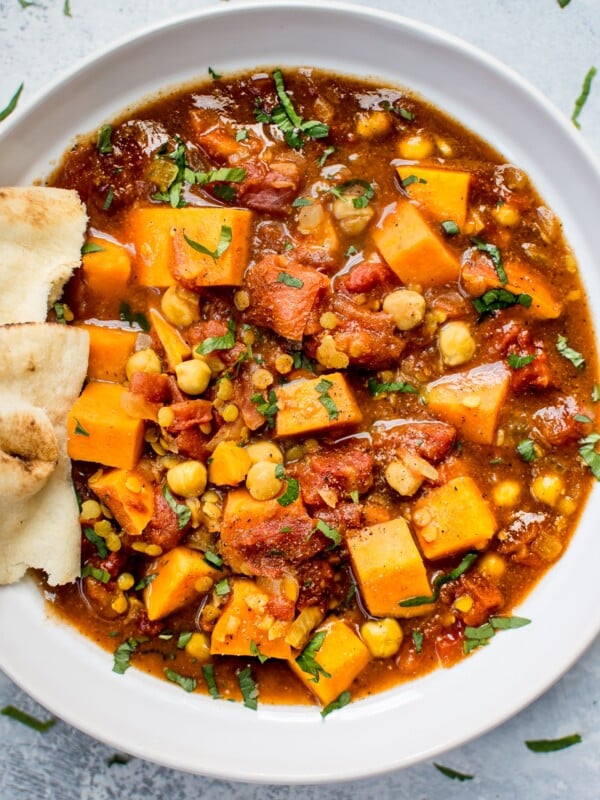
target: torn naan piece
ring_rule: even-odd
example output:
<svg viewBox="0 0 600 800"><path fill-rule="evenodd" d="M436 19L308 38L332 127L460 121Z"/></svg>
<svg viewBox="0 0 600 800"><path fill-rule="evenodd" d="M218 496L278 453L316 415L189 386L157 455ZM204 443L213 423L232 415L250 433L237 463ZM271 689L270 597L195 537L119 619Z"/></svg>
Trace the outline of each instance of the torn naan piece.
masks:
<svg viewBox="0 0 600 800"><path fill-rule="evenodd" d="M67 414L80 392L87 371L89 343L88 332L78 328L49 323L30 323L0 327L0 584L11 583L21 578L29 567L45 570L51 585L70 582L80 575L81 531L77 503L71 479L71 467L67 452Z"/></svg>
<svg viewBox="0 0 600 800"><path fill-rule="evenodd" d="M80 262L80 254L87 223L87 213L76 191L45 187L0 187L0 324L20 322L43 322L46 318L49 307L58 300L67 281Z"/></svg>

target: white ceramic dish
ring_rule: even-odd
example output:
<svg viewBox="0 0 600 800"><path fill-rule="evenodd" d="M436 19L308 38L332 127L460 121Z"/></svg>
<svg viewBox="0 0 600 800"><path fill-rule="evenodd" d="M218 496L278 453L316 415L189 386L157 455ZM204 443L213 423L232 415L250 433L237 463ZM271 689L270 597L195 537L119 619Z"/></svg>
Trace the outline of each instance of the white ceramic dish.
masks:
<svg viewBox="0 0 600 800"><path fill-rule="evenodd" d="M132 669L121 677L111 672L112 657L69 628L48 619L41 597L30 583L0 588L1 667L30 694L66 721L121 750L177 768L225 778L280 783L315 782L356 778L411 764L466 741L508 718L549 687L577 658L600 630L600 610L596 589L600 544L594 522L600 514L600 493L594 492L570 548L518 611L534 621L529 627L503 636L465 662L367 700L357 702L322 720L316 708L259 707L258 711L193 695ZM358 7L326 3L258 3L227 6L172 21L89 60L4 124L0 138L0 184L26 184L46 173L74 135L91 129L151 92L196 77L204 78L209 64L220 72L263 65L312 65L408 86L461 120L530 174L548 203L558 212L577 255L591 302L600 303L600 285L595 263L600 244L597 210L600 206L600 172L576 131L533 89L497 61L449 36L406 19ZM586 614L573 616L573 595Z"/></svg>

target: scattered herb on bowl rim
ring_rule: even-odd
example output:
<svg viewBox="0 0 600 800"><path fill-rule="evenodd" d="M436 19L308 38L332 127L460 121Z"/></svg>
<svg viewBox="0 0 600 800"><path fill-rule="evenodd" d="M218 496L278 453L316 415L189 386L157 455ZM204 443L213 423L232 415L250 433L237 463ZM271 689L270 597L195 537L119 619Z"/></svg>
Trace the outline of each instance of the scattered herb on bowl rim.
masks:
<svg viewBox="0 0 600 800"><path fill-rule="evenodd" d="M526 747L533 752L540 753L556 752L565 749L582 742L582 736L577 733L556 739L525 740Z"/></svg>
<svg viewBox="0 0 600 800"><path fill-rule="evenodd" d="M43 721L12 705L7 705L1 709L0 713L40 733L44 733L51 729L56 724L57 720L52 718Z"/></svg>

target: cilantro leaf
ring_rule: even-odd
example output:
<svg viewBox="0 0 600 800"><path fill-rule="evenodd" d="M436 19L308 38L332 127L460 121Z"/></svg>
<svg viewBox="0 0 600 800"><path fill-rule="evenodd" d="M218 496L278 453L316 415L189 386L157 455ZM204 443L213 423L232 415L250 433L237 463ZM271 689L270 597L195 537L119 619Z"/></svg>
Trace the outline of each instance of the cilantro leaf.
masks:
<svg viewBox="0 0 600 800"><path fill-rule="evenodd" d="M318 684L321 674L328 679L332 676L314 659L319 651L327 635L328 631L320 631L314 635L296 659L296 662L302 671L312 676L311 681Z"/></svg>
<svg viewBox="0 0 600 800"><path fill-rule="evenodd" d="M285 139L288 145L295 149L301 149L304 145L304 136L314 139L325 138L329 133L329 126L316 120L304 121L295 108L291 99L286 90L282 73L279 68L272 72L279 104L273 111L271 115L266 114L262 108L260 100L255 101L255 115L258 121L276 124L284 134Z"/></svg>
<svg viewBox="0 0 600 800"><path fill-rule="evenodd" d="M144 576L133 586L135 591L143 590L145 588L155 580L158 574L159 573L151 573Z"/></svg>
<svg viewBox="0 0 600 800"><path fill-rule="evenodd" d="M422 632L417 630L413 630L412 635L412 639L415 646L416 653L420 654L422 651L424 636Z"/></svg>
<svg viewBox="0 0 600 800"><path fill-rule="evenodd" d="M52 718L44 721L39 720L16 707L12 705L8 705L3 707L0 713L40 733L44 733L53 727L56 723L56 719Z"/></svg>
<svg viewBox="0 0 600 800"><path fill-rule="evenodd" d="M323 708L320 713L323 719L333 711L338 710L347 705L351 702L351 695L349 691L343 691L338 697Z"/></svg>
<svg viewBox="0 0 600 800"><path fill-rule="evenodd" d="M277 282L293 288L301 288L304 286L304 282L300 279L296 278L285 271L282 271L278 273Z"/></svg>
<svg viewBox="0 0 600 800"><path fill-rule="evenodd" d="M96 567L87 563L81 570L81 578L90 577L104 584L108 583L111 578L110 573L105 569Z"/></svg>
<svg viewBox="0 0 600 800"><path fill-rule="evenodd" d="M228 350L233 348L235 344L236 327L236 323L234 319L230 319L227 324L228 331L225 335L216 337L209 337L203 341L195 348L195 352L200 355L207 355L216 350Z"/></svg>
<svg viewBox="0 0 600 800"><path fill-rule="evenodd" d="M178 503L173 496L166 482L163 486L162 493L170 508L176 515L177 519L178 529L181 530L187 526L191 519L191 510L187 505Z"/></svg>
<svg viewBox="0 0 600 800"><path fill-rule="evenodd" d="M133 638L129 638L118 646L114 654L113 673L122 674L130 667L130 657L136 650L139 644L137 640Z"/></svg>
<svg viewBox="0 0 600 800"><path fill-rule="evenodd" d="M440 223L443 231L448 235L456 235L460 234L460 229L456 222L452 220L445 220Z"/></svg>
<svg viewBox="0 0 600 800"><path fill-rule="evenodd" d="M441 773L448 778L462 782L472 780L474 776L472 774L462 773L455 770L434 762L434 767Z"/></svg>
<svg viewBox="0 0 600 800"><path fill-rule="evenodd" d="M351 179L331 189L330 192L339 199L344 199L352 202L354 208L359 209L366 207L374 196L375 191L373 186L367 181L360 179ZM358 194L353 193L350 197L346 197L347 191L355 187L363 188L362 193Z"/></svg>
<svg viewBox="0 0 600 800"><path fill-rule="evenodd" d="M525 744L530 751L539 753L554 752L565 749L574 745L582 742L582 738L580 734L574 734L556 739L527 740L526 739Z"/></svg>
<svg viewBox="0 0 600 800"><path fill-rule="evenodd" d="M210 550L206 550L204 554L204 560L210 565L218 569L222 569L223 564L223 560L220 556Z"/></svg>
<svg viewBox="0 0 600 800"><path fill-rule="evenodd" d="M386 111L393 113L407 121L413 121L415 117L414 113L407 109L402 107L398 107L392 104L388 101L383 101L381 104L381 108Z"/></svg>
<svg viewBox="0 0 600 800"><path fill-rule="evenodd" d="M338 530L329 526L321 519L317 519L315 528L312 532L320 531L326 537L331 540L332 544L328 549L333 549L341 544L342 538Z"/></svg>
<svg viewBox="0 0 600 800"><path fill-rule="evenodd" d="M269 657L262 653L259 648L257 644L252 640L250 643L250 651L253 656L257 657L261 664L265 663L269 658Z"/></svg>
<svg viewBox="0 0 600 800"><path fill-rule="evenodd" d="M209 65L208 70L209 76L214 80L219 80L222 76L222 75L218 73L210 66Z"/></svg>
<svg viewBox="0 0 600 800"><path fill-rule="evenodd" d="M585 367L585 359L582 354L569 346L567 339L564 335L559 334L557 338L556 348L558 352L578 369Z"/></svg>
<svg viewBox="0 0 600 800"><path fill-rule="evenodd" d="M219 240L216 248L212 251L203 245L191 239L183 231L183 238L190 247L199 253L210 256L216 262L220 256L224 254L230 246L232 239L232 230L230 226L222 225L220 232Z"/></svg>
<svg viewBox="0 0 600 800"><path fill-rule="evenodd" d="M458 566L448 573L437 576L433 582L433 592L431 596L417 596L399 602L398 605L402 607L412 607L432 603L437 601L441 587L447 583L457 579L468 570L480 554L475 551L471 551L466 554L461 561Z"/></svg>
<svg viewBox="0 0 600 800"><path fill-rule="evenodd" d="M18 103L19 99L24 87L24 83L21 83L15 93L10 100L6 107L2 110L0 110L0 122L7 118L15 109Z"/></svg>
<svg viewBox="0 0 600 800"><path fill-rule="evenodd" d="M507 308L519 304L527 308L531 307L532 298L529 294L521 293L517 295L503 288L489 289L481 297L472 299L473 305L479 314L486 314L496 310Z"/></svg>
<svg viewBox="0 0 600 800"><path fill-rule="evenodd" d="M487 253L492 261L499 279L503 285L509 281L503 266L502 257L499 248L495 245L487 243L476 237L471 237L471 242L476 246L477 250Z"/></svg>
<svg viewBox="0 0 600 800"><path fill-rule="evenodd" d="M575 104L571 119L577 128L580 128L579 117L582 110L589 96L591 90L592 82L597 73L596 66L591 66L584 79L581 92L575 102Z"/></svg>
<svg viewBox="0 0 600 800"><path fill-rule="evenodd" d="M329 156L336 152L336 148L332 146L325 148L325 149L320 157L318 158L316 163L319 167L323 167L326 161Z"/></svg>
<svg viewBox="0 0 600 800"><path fill-rule="evenodd" d="M334 383L324 378L315 385L315 390L319 395L318 400L325 408L328 414L329 420L337 420L339 416L339 411L333 399L330 395L329 392Z"/></svg>
<svg viewBox="0 0 600 800"><path fill-rule="evenodd" d="M258 688L253 680L250 666L238 672L237 676L238 682L242 694L244 706L253 710L257 710L258 702L257 703L258 693Z"/></svg>
<svg viewBox="0 0 600 800"><path fill-rule="evenodd" d="M108 549L103 538L97 534L93 528L89 527L85 527L83 532L86 539L95 546L98 554L102 558L106 558L108 554Z"/></svg>
<svg viewBox="0 0 600 800"><path fill-rule="evenodd" d="M180 633L177 640L176 647L179 649L184 649L189 642L192 638L193 632L189 631L185 631Z"/></svg>
<svg viewBox="0 0 600 800"><path fill-rule="evenodd" d="M94 242L86 242L81 249L81 254L83 255L95 253L100 252L104 252L104 248L96 243Z"/></svg>
<svg viewBox="0 0 600 800"><path fill-rule="evenodd" d="M516 445L516 449L523 461L530 463L536 460L537 456L534 440L528 438L522 440Z"/></svg>
<svg viewBox="0 0 600 800"><path fill-rule="evenodd" d="M510 353L507 358L507 362L510 367L515 370L520 369L530 364L535 360L536 356L534 355L519 356L515 354Z"/></svg>
<svg viewBox="0 0 600 800"><path fill-rule="evenodd" d="M113 151L113 147L111 139L113 128L109 123L101 126L98 133L96 145L97 151L101 154L111 154Z"/></svg>
<svg viewBox="0 0 600 800"><path fill-rule="evenodd" d="M600 434L596 433L592 433L578 441L580 455L583 460L590 469L595 478L600 481L600 453L597 452L596 445L600 440Z"/></svg>
<svg viewBox="0 0 600 800"><path fill-rule="evenodd" d="M250 400L256 407L257 412L265 417L269 428L273 428L275 424L275 416L279 410L277 404L277 398L275 390L271 389L268 393L268 399L265 399L263 395L259 393L251 395Z"/></svg>
<svg viewBox="0 0 600 800"><path fill-rule="evenodd" d="M214 664L204 664L202 667L203 676L210 694L213 699L221 699L221 695L218 689L214 672Z"/></svg>
<svg viewBox="0 0 600 800"><path fill-rule="evenodd" d="M380 382L373 378L369 379L367 384L369 391L372 396L376 396L379 394L391 392L396 392L418 394L418 390L408 382Z"/></svg>
<svg viewBox="0 0 600 800"><path fill-rule="evenodd" d="M120 305L119 310L119 316L122 321L127 322L130 327L138 326L142 330L145 332L150 332L150 325L145 315L140 312L136 313L132 312L130 305L126 302L122 301Z"/></svg>
<svg viewBox="0 0 600 800"><path fill-rule="evenodd" d="M165 678L179 686L187 692L193 692L196 688L197 684L197 680L192 677L184 676L169 668L165 668Z"/></svg>

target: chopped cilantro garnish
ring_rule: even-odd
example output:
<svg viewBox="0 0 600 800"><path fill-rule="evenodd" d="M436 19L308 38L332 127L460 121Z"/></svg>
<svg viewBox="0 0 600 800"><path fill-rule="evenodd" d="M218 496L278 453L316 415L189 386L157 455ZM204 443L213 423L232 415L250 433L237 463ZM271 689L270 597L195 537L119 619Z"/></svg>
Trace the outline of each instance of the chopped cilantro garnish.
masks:
<svg viewBox="0 0 600 800"><path fill-rule="evenodd" d="M191 510L187 505L178 503L173 496L166 482L163 486L162 493L170 508L176 515L177 519L178 529L181 530L187 526L191 519Z"/></svg>
<svg viewBox="0 0 600 800"><path fill-rule="evenodd" d="M574 419L578 422L585 424L588 424L592 422L592 419L588 416L584 414L579 413L574 415Z"/></svg>
<svg viewBox="0 0 600 800"><path fill-rule="evenodd" d="M495 634L495 630L509 630L521 628L531 623L531 620L521 617L505 617L491 616L488 621L477 627L465 626L464 633L463 650L465 654L469 654L475 649L481 646L487 646L490 640Z"/></svg>
<svg viewBox="0 0 600 800"><path fill-rule="evenodd" d="M519 356L515 354L510 353L507 358L507 362L510 367L515 370L520 369L530 364L534 361L536 357L535 355Z"/></svg>
<svg viewBox="0 0 600 800"><path fill-rule="evenodd" d="M352 202L354 208L359 209L366 207L374 196L375 191L373 186L367 181L360 179L351 179L335 187L330 190L333 195L339 199L345 199ZM363 192L359 194L353 193L348 197L346 197L347 191L356 187L362 188Z"/></svg>
<svg viewBox="0 0 600 800"><path fill-rule="evenodd" d="M383 393L396 392L418 394L418 390L408 382L380 382L373 378L369 379L367 384L369 391L372 396L376 396Z"/></svg>
<svg viewBox="0 0 600 800"><path fill-rule="evenodd" d="M114 191L112 186L109 186L107 194L102 207L106 211L109 209L112 203L114 195Z"/></svg>
<svg viewBox="0 0 600 800"><path fill-rule="evenodd" d="M337 420L339 416L339 411L333 399L330 395L329 391L333 385L333 383L325 378L322 378L315 387L315 391L319 394L319 401L325 408L328 414L329 420Z"/></svg>
<svg viewBox="0 0 600 800"><path fill-rule="evenodd" d="M567 7L571 1L572 0L557 0L558 4L561 9Z"/></svg>
<svg viewBox="0 0 600 800"><path fill-rule="evenodd" d="M222 75L218 73L210 66L209 65L208 70L209 76L214 80L219 80L222 76Z"/></svg>
<svg viewBox="0 0 600 800"><path fill-rule="evenodd" d="M301 288L304 286L304 282L300 279L296 278L285 271L281 271L278 275L277 282L293 288Z"/></svg>
<svg viewBox="0 0 600 800"><path fill-rule="evenodd" d="M106 763L109 768L115 765L125 765L129 763L132 757L123 753L115 753L106 759Z"/></svg>
<svg viewBox="0 0 600 800"><path fill-rule="evenodd" d="M72 15L70 7L70 0L64 0L63 9L63 15L68 17L72 17Z"/></svg>
<svg viewBox="0 0 600 800"><path fill-rule="evenodd" d="M232 231L231 227L222 224L220 232L219 240L216 248L212 251L203 245L191 239L183 231L183 238L190 247L201 254L207 255L215 261L226 252L230 245L232 240Z"/></svg>
<svg viewBox="0 0 600 800"><path fill-rule="evenodd" d="M471 242L476 246L477 250L487 253L492 261L499 279L502 284L506 284L508 280L505 270L504 270L501 253L497 246L486 242L476 237L472 237Z"/></svg>
<svg viewBox="0 0 600 800"><path fill-rule="evenodd" d="M455 780L462 782L472 780L474 776L472 774L462 773L455 770L451 768L446 767L438 763L434 762L434 766L440 773L449 778Z"/></svg>
<svg viewBox="0 0 600 800"><path fill-rule="evenodd" d="M415 117L414 113L409 110L405 108L395 106L388 101L383 101L381 105L382 109L395 114L403 119L407 121L413 121Z"/></svg>
<svg viewBox="0 0 600 800"><path fill-rule="evenodd" d="M555 739L527 740L525 742L526 747L533 752L542 753L553 752L565 749L574 745L582 742L582 738L580 734L573 734L561 738Z"/></svg>
<svg viewBox="0 0 600 800"><path fill-rule="evenodd" d="M273 428L275 424L275 416L278 411L276 391L272 389L268 393L268 399L265 399L263 395L259 393L252 394L249 400L256 406L256 410L263 416L265 417L269 428Z"/></svg>
<svg viewBox="0 0 600 800"><path fill-rule="evenodd" d="M433 594L430 596L418 596L399 602L398 605L402 607L412 607L424 604L429 604L437 601L441 587L447 583L455 580L465 573L477 558L480 553L473 551L465 555L458 566L448 573L440 575L433 580Z"/></svg>
<svg viewBox="0 0 600 800"><path fill-rule="evenodd" d="M221 695L218 689L215 677L213 664L204 664L202 667L203 676L210 694L213 699L221 699Z"/></svg>
<svg viewBox="0 0 600 800"><path fill-rule="evenodd" d="M571 119L577 128L580 128L579 117L582 110L590 94L592 82L597 73L596 66L591 66L584 79L581 92L575 103L574 109L572 114Z"/></svg>
<svg viewBox="0 0 600 800"><path fill-rule="evenodd" d="M96 145L97 151L101 154L111 154L113 151L113 147L111 139L113 130L112 125L106 124L101 126L98 133Z"/></svg>
<svg viewBox="0 0 600 800"><path fill-rule="evenodd" d="M594 385L591 394L591 398L594 403L598 402L600 399L600 386L598 383L594 383Z"/></svg>
<svg viewBox="0 0 600 800"><path fill-rule="evenodd" d="M253 710L257 710L258 702L257 703L258 693L258 689L252 677L251 668L248 667L238 672L237 677L243 699L244 706Z"/></svg>
<svg viewBox="0 0 600 800"><path fill-rule="evenodd" d="M243 181L246 177L247 173L244 168L237 167L235 168L222 168L215 170L200 172L186 172L186 177L191 184L195 183L201 186L218 182L229 182L238 183Z"/></svg>
<svg viewBox="0 0 600 800"><path fill-rule="evenodd" d="M336 148L332 146L325 148L321 156L317 159L317 163L319 167L323 167L328 157L336 152Z"/></svg>
<svg viewBox="0 0 600 800"><path fill-rule="evenodd" d="M303 207L308 206L313 204L313 200L311 198L303 197L296 197L292 203L292 207Z"/></svg>
<svg viewBox="0 0 600 800"><path fill-rule="evenodd" d="M144 576L135 584L134 589L136 591L142 590L145 588L155 580L158 574L159 573L151 573Z"/></svg>
<svg viewBox="0 0 600 800"><path fill-rule="evenodd" d="M215 584L214 589L216 595L221 597L226 596L230 593L231 589L229 582L226 577L220 581Z"/></svg>
<svg viewBox="0 0 600 800"><path fill-rule="evenodd" d="M103 568L99 568L89 564L87 564L82 568L81 575L82 578L91 577L100 582L104 584L108 583L110 581L111 577L108 571Z"/></svg>
<svg viewBox="0 0 600 800"><path fill-rule="evenodd" d="M354 245L350 245L347 250L344 257L348 258L352 256L357 254L359 251Z"/></svg>
<svg viewBox="0 0 600 800"><path fill-rule="evenodd" d="M228 331L225 335L216 337L209 337L202 342L195 348L195 352L199 355L207 355L216 350L228 350L233 348L235 344L236 328L236 323L234 319L230 319L227 324Z"/></svg>
<svg viewBox="0 0 600 800"><path fill-rule="evenodd" d="M56 724L56 720L52 718L44 721L39 720L23 711L12 705L8 705L3 707L0 713L27 726L40 733L44 733L54 726Z"/></svg>
<svg viewBox="0 0 600 800"><path fill-rule="evenodd" d="M131 654L135 652L139 644L137 640L133 638L129 638L118 646L114 654L113 673L122 674L129 668Z"/></svg>
<svg viewBox="0 0 600 800"><path fill-rule="evenodd" d="M204 554L204 560L210 565L218 569L221 569L223 565L223 560L220 556L213 552L207 549Z"/></svg>
<svg viewBox="0 0 600 800"><path fill-rule="evenodd" d="M359 494L358 490L353 490L349 492L349 495L353 503L358 504L359 502Z"/></svg>
<svg viewBox="0 0 600 800"><path fill-rule="evenodd" d="M411 185L415 183L419 183L426 184L427 182L424 178L418 178L415 174L411 174L401 180L401 184L403 188L407 188Z"/></svg>
<svg viewBox="0 0 600 800"><path fill-rule="evenodd" d="M473 305L479 314L486 314L496 310L507 308L519 304L527 308L531 307L532 299L530 295L525 293L515 294L503 288L489 289L480 297L472 300Z"/></svg>
<svg viewBox="0 0 600 800"><path fill-rule="evenodd" d="M127 322L130 327L134 327L136 325L145 332L150 332L150 325L145 315L140 312L134 313L128 303L123 301L120 305L119 310L119 316L122 321Z"/></svg>
<svg viewBox="0 0 600 800"><path fill-rule="evenodd" d="M165 668L164 672L167 679L179 686L187 692L192 692L196 689L197 681L195 678L182 675L169 668Z"/></svg>
<svg viewBox="0 0 600 800"><path fill-rule="evenodd" d="M57 322L60 324L66 325L67 323L65 316L65 309L64 304L58 302L53 303L53 308L55 312Z"/></svg>
<svg viewBox="0 0 600 800"><path fill-rule="evenodd" d="M331 540L332 544L328 549L333 549L341 544L342 538L338 530L329 526L321 519L317 519L315 527L311 534L317 531L319 531L326 537Z"/></svg>
<svg viewBox="0 0 600 800"><path fill-rule="evenodd" d="M559 333L557 339L556 348L558 352L578 369L585 367L585 359L581 353L568 346L567 338Z"/></svg>
<svg viewBox="0 0 600 800"><path fill-rule="evenodd" d="M422 632L417 630L413 630L412 635L412 639L415 646L416 653L420 654L422 651L424 636Z"/></svg>
<svg viewBox="0 0 600 800"><path fill-rule="evenodd" d="M0 122L7 118L15 109L18 103L19 99L24 87L24 83L21 83L15 93L12 97L7 105L4 109L0 110Z"/></svg>
<svg viewBox="0 0 600 800"><path fill-rule="evenodd" d="M89 527L85 527L83 533L87 540L95 546L98 554L102 558L106 558L108 554L108 549L103 538L97 534L93 528Z"/></svg>
<svg viewBox="0 0 600 800"><path fill-rule="evenodd" d="M597 452L596 446L600 439L600 434L596 433L592 433L578 441L579 449L579 453L581 457L590 469L595 478L600 481L600 453Z"/></svg>
<svg viewBox="0 0 600 800"><path fill-rule="evenodd" d="M275 470L275 475L278 479L286 481L286 488L283 494L277 498L277 502L284 507L290 505L296 501L299 495L299 482L295 479L287 476L282 465L278 464Z"/></svg>
<svg viewBox="0 0 600 800"><path fill-rule="evenodd" d="M191 639L194 633L190 631L186 631L180 633L177 640L176 647L179 649L184 649Z"/></svg>
<svg viewBox="0 0 600 800"><path fill-rule="evenodd" d="M100 252L104 252L104 248L96 243L94 242L86 242L81 249L81 254L84 255Z"/></svg>
<svg viewBox="0 0 600 800"><path fill-rule="evenodd" d="M332 677L315 659L316 654L318 653L327 635L327 631L320 631L313 636L297 658L296 662L302 671L312 676L311 681L318 684L321 675L327 678Z"/></svg>
<svg viewBox="0 0 600 800"><path fill-rule="evenodd" d="M349 704L351 700L351 695L349 691L343 691L336 699L332 701L322 709L320 713L323 718L327 716L332 712L340 709L345 706Z"/></svg>
<svg viewBox="0 0 600 800"><path fill-rule="evenodd" d="M535 461L537 457L534 440L527 438L518 442L516 449L523 461L527 462L527 463Z"/></svg>
<svg viewBox="0 0 600 800"><path fill-rule="evenodd" d="M288 145L296 149L301 149L305 143L305 136L314 139L325 138L329 133L329 126L316 120L304 121L295 108L290 97L286 91L282 73L280 69L276 69L273 73L276 91L280 103L273 110L271 114L266 113L259 98L256 99L254 111L257 122L271 123L277 126L282 132Z"/></svg>
<svg viewBox="0 0 600 800"><path fill-rule="evenodd" d="M261 664L265 663L269 658L269 657L262 653L259 648L257 644L252 640L250 643L250 650L251 654L257 658Z"/></svg>
<svg viewBox="0 0 600 800"><path fill-rule="evenodd" d="M441 227L444 232L448 235L458 235L460 232L459 226L452 220L445 220L441 222Z"/></svg>
<svg viewBox="0 0 600 800"><path fill-rule="evenodd" d="M235 141L238 142L246 140L248 137L248 131L245 129L241 129L236 132L235 137Z"/></svg>

